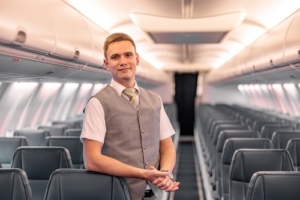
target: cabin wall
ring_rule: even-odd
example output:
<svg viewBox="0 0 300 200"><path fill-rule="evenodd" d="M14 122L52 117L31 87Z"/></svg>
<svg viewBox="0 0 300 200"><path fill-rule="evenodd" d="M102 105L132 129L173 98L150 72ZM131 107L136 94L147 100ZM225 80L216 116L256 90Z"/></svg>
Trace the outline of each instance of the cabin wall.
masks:
<svg viewBox="0 0 300 200"><path fill-rule="evenodd" d="M82 117L82 112L89 98L100 90L105 84L75 83L48 83L26 82L15 82L11 83L0 83L0 119L1 123L0 130L0 136L11 135L15 130L27 128L33 129L40 125L50 125L52 121L59 120L64 120L74 118Z"/></svg>
<svg viewBox="0 0 300 200"><path fill-rule="evenodd" d="M247 98L239 91L236 85L212 85L205 83L203 89L202 97L201 99L201 103L207 103L214 104L221 103L230 104L234 104L247 105L249 102Z"/></svg>
<svg viewBox="0 0 300 200"><path fill-rule="evenodd" d="M262 109L278 113L286 114L292 116L300 116L300 84L290 83L278 83L276 84L251 84L229 85L215 85L205 84L203 94L201 99L201 103L209 103L214 104L221 103L232 104L236 104L257 109Z"/></svg>

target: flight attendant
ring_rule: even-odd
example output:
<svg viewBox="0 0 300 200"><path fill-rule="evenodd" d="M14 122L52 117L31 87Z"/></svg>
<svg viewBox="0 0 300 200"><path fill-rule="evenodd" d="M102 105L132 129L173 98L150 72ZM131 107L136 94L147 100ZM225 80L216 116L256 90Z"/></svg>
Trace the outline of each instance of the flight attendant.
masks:
<svg viewBox="0 0 300 200"><path fill-rule="evenodd" d="M154 199L160 200L162 195L162 191L171 192L179 189L179 182L174 182L172 173L176 159L176 153L171 136L176 133L175 132L166 114L160 97L156 94L143 88L138 86L135 79L136 69L139 63L139 56L136 50L135 44L131 37L123 33L114 33L107 37L104 44L104 64L107 70L111 72L112 78L110 84L106 86L89 100L85 110L85 117L81 136L84 146L84 154L85 166L87 170L99 172L121 177L125 177L128 185L131 200Z"/></svg>

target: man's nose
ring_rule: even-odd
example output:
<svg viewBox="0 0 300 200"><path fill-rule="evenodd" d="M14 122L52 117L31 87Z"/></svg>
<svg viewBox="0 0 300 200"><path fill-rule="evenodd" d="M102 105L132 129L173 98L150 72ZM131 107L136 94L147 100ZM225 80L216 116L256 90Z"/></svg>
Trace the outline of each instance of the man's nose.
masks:
<svg viewBox="0 0 300 200"><path fill-rule="evenodd" d="M125 56L121 56L120 59L120 65L123 66L127 64L127 58L126 60Z"/></svg>

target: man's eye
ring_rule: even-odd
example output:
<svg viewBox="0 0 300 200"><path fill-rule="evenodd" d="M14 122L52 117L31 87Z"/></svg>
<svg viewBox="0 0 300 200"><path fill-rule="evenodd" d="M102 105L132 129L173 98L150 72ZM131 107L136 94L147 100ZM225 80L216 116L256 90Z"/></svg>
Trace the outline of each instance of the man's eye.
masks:
<svg viewBox="0 0 300 200"><path fill-rule="evenodd" d="M115 55L110 58L112 59L117 59L118 57L119 56Z"/></svg>
<svg viewBox="0 0 300 200"><path fill-rule="evenodd" d="M129 53L129 54L124 55L127 57L131 57L133 55Z"/></svg>

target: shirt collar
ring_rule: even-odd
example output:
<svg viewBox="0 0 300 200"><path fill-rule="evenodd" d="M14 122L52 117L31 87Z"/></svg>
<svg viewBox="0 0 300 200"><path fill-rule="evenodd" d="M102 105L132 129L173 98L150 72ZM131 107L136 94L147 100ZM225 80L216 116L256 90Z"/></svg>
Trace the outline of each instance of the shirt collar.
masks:
<svg viewBox="0 0 300 200"><path fill-rule="evenodd" d="M122 95L122 91L127 87L125 87L122 85L118 83L112 79L110 85L118 94L120 96ZM138 95L139 93L139 88L136 81L135 80L134 88L136 89L137 93Z"/></svg>

